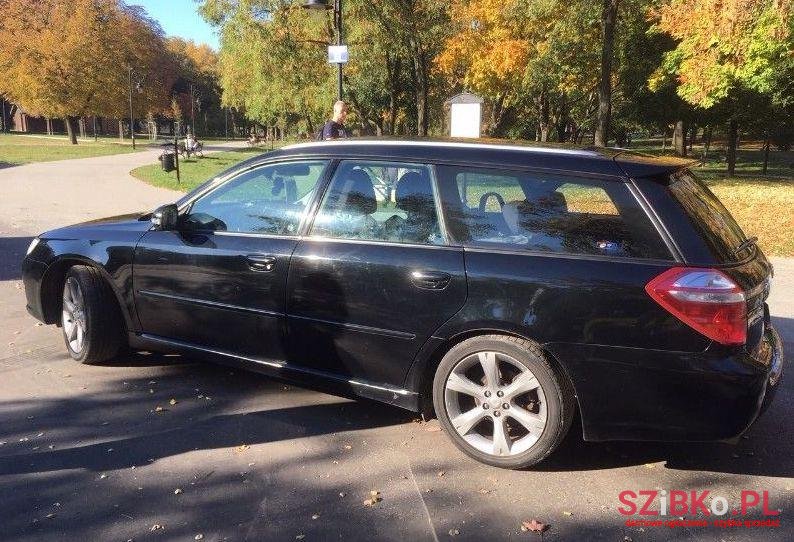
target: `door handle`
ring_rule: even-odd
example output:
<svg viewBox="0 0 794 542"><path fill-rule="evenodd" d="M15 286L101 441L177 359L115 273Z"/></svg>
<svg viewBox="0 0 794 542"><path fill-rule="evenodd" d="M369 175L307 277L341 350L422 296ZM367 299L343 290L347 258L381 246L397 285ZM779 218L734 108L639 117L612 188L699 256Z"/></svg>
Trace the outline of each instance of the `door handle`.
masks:
<svg viewBox="0 0 794 542"><path fill-rule="evenodd" d="M448 273L436 271L416 270L411 272L410 276L413 283L417 287L425 289L440 290L445 288L449 283L451 279L451 275Z"/></svg>
<svg viewBox="0 0 794 542"><path fill-rule="evenodd" d="M261 272L270 272L274 270L277 259L274 256L257 254L248 254L246 258L249 268L254 271Z"/></svg>

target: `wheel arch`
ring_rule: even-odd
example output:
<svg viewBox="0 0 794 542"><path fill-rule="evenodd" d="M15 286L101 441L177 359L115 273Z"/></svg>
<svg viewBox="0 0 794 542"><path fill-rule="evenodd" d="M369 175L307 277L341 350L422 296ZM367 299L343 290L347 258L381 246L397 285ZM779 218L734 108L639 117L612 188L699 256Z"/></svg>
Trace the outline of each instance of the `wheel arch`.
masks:
<svg viewBox="0 0 794 542"><path fill-rule="evenodd" d="M62 292L68 270L77 265L84 265L98 270L103 279L109 286L114 295L117 308L122 315L127 329L132 329L132 322L130 316L125 309L122 297L106 269L99 263L86 257L74 254L62 255L49 265L42 279L41 286L41 303L43 316L45 324L56 324L60 326L60 315L62 308Z"/></svg>

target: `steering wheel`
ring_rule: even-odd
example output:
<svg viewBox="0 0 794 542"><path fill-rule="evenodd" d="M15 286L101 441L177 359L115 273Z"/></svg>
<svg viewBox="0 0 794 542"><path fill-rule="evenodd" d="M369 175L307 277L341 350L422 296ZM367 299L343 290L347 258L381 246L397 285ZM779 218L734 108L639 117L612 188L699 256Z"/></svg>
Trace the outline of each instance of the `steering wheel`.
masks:
<svg viewBox="0 0 794 542"><path fill-rule="evenodd" d="M486 193L482 195L479 201L479 211L484 214L488 200L493 195L502 209L505 204L504 198L500 194L496 192L491 191Z"/></svg>

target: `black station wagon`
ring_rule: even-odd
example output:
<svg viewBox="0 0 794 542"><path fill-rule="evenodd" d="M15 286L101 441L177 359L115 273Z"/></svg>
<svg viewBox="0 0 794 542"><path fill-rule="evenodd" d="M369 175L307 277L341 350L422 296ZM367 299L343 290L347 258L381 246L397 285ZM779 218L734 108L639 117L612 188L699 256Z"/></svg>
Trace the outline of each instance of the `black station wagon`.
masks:
<svg viewBox="0 0 794 542"><path fill-rule="evenodd" d="M544 460L564 438L578 410L585 440L717 440L734 438L749 427L777 389L783 366L781 342L771 325L766 299L773 270L753 238L747 238L715 196L682 165L614 150L584 150L452 141L403 141L378 139L298 144L250 159L151 214L116 217L50 231L33 241L22 266L29 312L45 323L61 325L69 355L85 363L104 362L125 349L186 352L347 395L364 396L415 411L434 412L456 446L476 459L500 467L521 468Z"/></svg>

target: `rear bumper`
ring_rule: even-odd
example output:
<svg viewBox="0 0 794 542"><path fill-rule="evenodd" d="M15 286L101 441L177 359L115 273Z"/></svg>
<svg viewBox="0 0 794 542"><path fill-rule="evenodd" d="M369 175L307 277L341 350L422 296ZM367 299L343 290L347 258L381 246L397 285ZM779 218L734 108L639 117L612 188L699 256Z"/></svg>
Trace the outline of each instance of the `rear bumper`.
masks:
<svg viewBox="0 0 794 542"><path fill-rule="evenodd" d="M784 361L781 339L771 326L764 335L765 347L754 358L744 351L713 348L701 353L689 353L583 345L548 345L548 349L562 362L571 377L577 394L583 425L584 439L590 440L710 441L732 439L745 432L771 401L782 377Z"/></svg>
<svg viewBox="0 0 794 542"><path fill-rule="evenodd" d="M35 318L43 322L45 321L43 309L41 301L41 287L43 278L47 268L46 264L31 259L27 256L22 262L22 279L25 291L26 299L26 307L29 313Z"/></svg>

